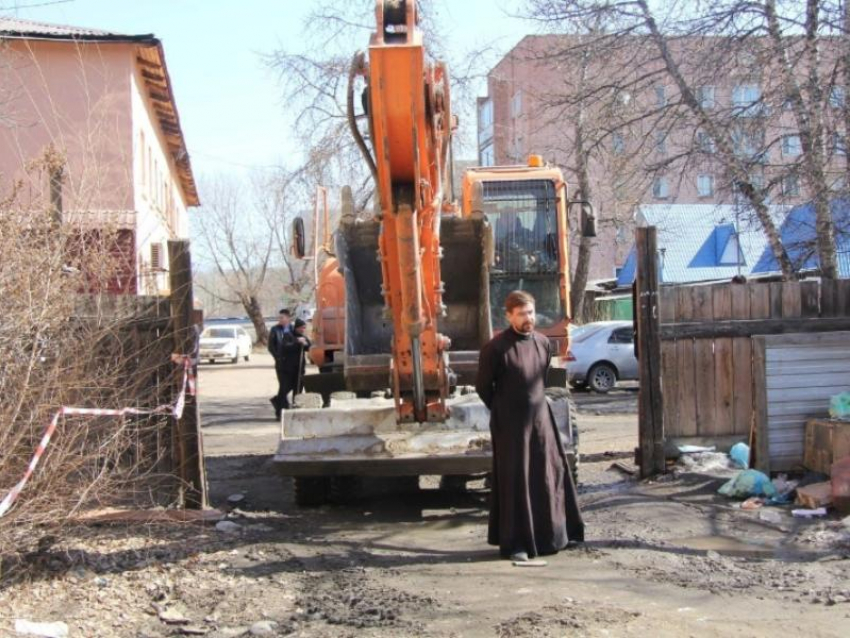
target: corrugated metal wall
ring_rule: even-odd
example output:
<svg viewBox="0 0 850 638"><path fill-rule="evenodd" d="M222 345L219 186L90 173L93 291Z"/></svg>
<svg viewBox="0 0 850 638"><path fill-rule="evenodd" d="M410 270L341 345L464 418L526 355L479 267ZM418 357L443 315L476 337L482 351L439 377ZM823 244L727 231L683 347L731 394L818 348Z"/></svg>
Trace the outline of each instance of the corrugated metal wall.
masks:
<svg viewBox="0 0 850 638"><path fill-rule="evenodd" d="M768 443L771 470L788 470L803 464L805 424L808 419L827 416L830 399L833 395L850 390L850 332L839 332L807 335L796 334L765 337L765 355Z"/></svg>

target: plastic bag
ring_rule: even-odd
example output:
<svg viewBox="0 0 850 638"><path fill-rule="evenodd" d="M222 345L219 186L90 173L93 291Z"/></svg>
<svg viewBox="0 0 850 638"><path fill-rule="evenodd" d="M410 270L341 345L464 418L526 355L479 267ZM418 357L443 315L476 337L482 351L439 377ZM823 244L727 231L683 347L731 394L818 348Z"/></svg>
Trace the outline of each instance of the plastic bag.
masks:
<svg viewBox="0 0 850 638"><path fill-rule="evenodd" d="M748 469L741 472L718 489L718 493L731 498L745 499L754 496L764 496L770 498L777 495L776 489L768 476L756 470Z"/></svg>
<svg viewBox="0 0 850 638"><path fill-rule="evenodd" d="M740 467L744 469L749 469L750 448L747 444L740 442L732 446L729 454L732 460Z"/></svg>
<svg viewBox="0 0 850 638"><path fill-rule="evenodd" d="M832 418L843 419L850 419L850 392L844 392L839 394L832 396L830 400L830 406L829 413Z"/></svg>

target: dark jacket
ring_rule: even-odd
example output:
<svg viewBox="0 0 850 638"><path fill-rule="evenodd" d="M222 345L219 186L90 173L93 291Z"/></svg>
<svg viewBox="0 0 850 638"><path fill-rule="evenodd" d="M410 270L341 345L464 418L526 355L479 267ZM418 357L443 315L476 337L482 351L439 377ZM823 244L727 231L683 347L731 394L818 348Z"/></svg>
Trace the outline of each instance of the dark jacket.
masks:
<svg viewBox="0 0 850 638"><path fill-rule="evenodd" d="M293 328L291 324L285 328L278 323L271 328L268 343L268 352L272 355L276 362L281 357L283 353L281 349L284 341L284 337L291 337L293 332Z"/></svg>
<svg viewBox="0 0 850 638"><path fill-rule="evenodd" d="M298 373L299 369L301 374L304 374L306 367L306 359L305 354L309 349L311 345L311 341L305 336L302 337L306 340L306 345L303 345L298 342L299 336L296 332L285 331L281 330L280 343L276 347L277 356L275 358L276 367L285 372Z"/></svg>

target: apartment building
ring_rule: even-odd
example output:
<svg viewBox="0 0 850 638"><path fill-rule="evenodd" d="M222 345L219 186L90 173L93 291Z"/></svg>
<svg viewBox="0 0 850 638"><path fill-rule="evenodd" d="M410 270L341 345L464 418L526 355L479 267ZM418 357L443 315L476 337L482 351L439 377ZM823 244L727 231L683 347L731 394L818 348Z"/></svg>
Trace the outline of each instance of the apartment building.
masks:
<svg viewBox="0 0 850 638"><path fill-rule="evenodd" d="M600 231L591 265L591 279L613 278L623 266L632 243L635 211L639 205L684 204L698 207L708 204L742 204L741 192L718 160L717 142L682 105L681 95L661 64L654 46L643 37L621 38L606 53L595 50L582 59L581 52L585 42L580 36L546 35L525 37L488 74L488 95L478 99L478 161L483 165L519 164L532 152L563 168L573 193L577 182L579 135L586 153L591 199L599 212ZM745 161L753 186L764 191L768 203L793 206L809 200L805 182L795 168L803 150L792 107L778 79L780 75L758 40L743 47L722 38L682 38L670 41L671 49L702 107L729 133L734 153ZM827 41L822 62L826 151L828 184L837 192L845 192L848 167L844 129L845 88L836 82Z"/></svg>

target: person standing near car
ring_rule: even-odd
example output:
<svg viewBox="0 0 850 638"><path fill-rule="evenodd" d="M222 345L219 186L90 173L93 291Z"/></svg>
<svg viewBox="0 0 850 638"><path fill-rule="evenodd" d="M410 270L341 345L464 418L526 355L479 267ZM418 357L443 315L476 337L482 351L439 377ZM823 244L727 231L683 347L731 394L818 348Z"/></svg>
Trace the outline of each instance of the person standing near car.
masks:
<svg viewBox="0 0 850 638"><path fill-rule="evenodd" d="M281 410L287 409L291 407L288 397L289 393L298 394L303 383L303 378L306 367L305 353L311 344L305 333L307 324L301 319L296 319L290 332L284 333L282 343L279 349L280 355L276 368L278 374L279 384L278 404Z"/></svg>
<svg viewBox="0 0 850 638"><path fill-rule="evenodd" d="M535 331L535 299L524 291L513 291L504 302L509 326L481 349L476 389L491 414L490 425L493 455L492 487L488 534L488 543L499 547L501 556L521 563L535 556L556 553L571 543L584 542L584 525L566 453L545 395L545 380L551 360L551 347L547 337Z"/></svg>
<svg viewBox="0 0 850 638"><path fill-rule="evenodd" d="M275 369L278 382L278 393L269 400L275 408L276 419L280 419L282 409L288 406L285 392L284 355L283 346L285 341L294 340L291 322L291 312L285 308L280 310L277 324L271 328L268 343L268 351L273 356L275 363Z"/></svg>

